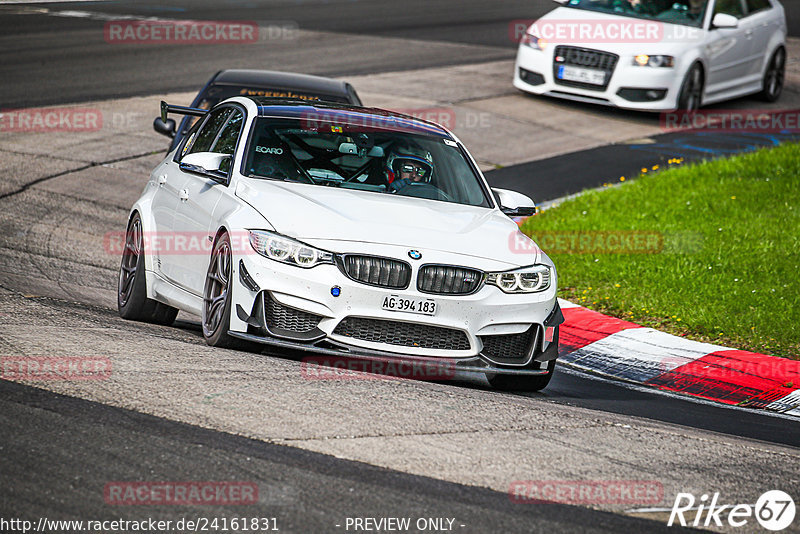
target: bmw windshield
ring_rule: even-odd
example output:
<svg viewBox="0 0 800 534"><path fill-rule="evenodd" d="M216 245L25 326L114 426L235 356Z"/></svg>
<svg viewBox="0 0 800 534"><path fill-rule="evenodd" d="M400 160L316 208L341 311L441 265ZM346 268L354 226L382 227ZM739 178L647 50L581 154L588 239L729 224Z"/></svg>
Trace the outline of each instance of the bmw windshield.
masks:
<svg viewBox="0 0 800 534"><path fill-rule="evenodd" d="M243 171L246 176L398 195L477 206L490 207L487 196L479 177L460 146L452 140L433 133L428 135L419 129L385 128L383 124L364 125L300 119L261 118L257 119L247 153ZM373 117L377 121L395 122L394 117Z"/></svg>
<svg viewBox="0 0 800 534"><path fill-rule="evenodd" d="M698 27L702 26L708 3L708 0L569 0L565 5L572 8L657 21L668 23Z"/></svg>

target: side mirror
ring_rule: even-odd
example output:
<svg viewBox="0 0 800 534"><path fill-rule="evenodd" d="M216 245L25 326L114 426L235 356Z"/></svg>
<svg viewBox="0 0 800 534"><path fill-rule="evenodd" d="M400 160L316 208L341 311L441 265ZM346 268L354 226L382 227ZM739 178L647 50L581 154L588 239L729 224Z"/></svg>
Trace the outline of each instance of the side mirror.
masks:
<svg viewBox="0 0 800 534"><path fill-rule="evenodd" d="M225 154L209 152L200 152L189 154L183 158L180 164L180 169L186 172L197 174L207 177L219 183L225 183L227 180L227 174L232 162L232 156Z"/></svg>
<svg viewBox="0 0 800 534"><path fill-rule="evenodd" d="M713 17L712 24L712 28L717 28L730 29L737 28L739 24L739 20L735 17L731 15L723 13L718 13Z"/></svg>
<svg viewBox="0 0 800 534"><path fill-rule="evenodd" d="M510 217L526 217L534 215L537 210L534 202L527 196L514 191L496 188L491 189L498 202L503 213Z"/></svg>
<svg viewBox="0 0 800 534"><path fill-rule="evenodd" d="M176 134L176 121L172 119L163 120L161 117L157 117L153 123L153 127L155 131L161 134L169 137L174 138Z"/></svg>

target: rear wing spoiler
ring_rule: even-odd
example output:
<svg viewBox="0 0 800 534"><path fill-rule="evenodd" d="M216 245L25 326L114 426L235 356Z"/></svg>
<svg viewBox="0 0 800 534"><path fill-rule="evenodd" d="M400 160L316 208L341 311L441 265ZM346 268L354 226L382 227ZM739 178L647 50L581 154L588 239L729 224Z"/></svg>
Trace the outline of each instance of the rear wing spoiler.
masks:
<svg viewBox="0 0 800 534"><path fill-rule="evenodd" d="M161 101L160 104L161 117L162 121L166 122L168 113L172 113L184 115L188 115L200 117L204 116L209 111L204 109L180 106L167 104L165 101Z"/></svg>

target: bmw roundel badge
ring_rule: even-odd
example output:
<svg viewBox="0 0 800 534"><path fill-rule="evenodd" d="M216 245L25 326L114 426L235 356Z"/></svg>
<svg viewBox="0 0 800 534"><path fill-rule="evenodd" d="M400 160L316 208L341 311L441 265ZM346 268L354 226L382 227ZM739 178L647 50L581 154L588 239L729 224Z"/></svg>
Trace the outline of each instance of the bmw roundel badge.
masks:
<svg viewBox="0 0 800 534"><path fill-rule="evenodd" d="M415 250L411 250L407 253L411 259L417 260L421 259L422 255L419 251Z"/></svg>

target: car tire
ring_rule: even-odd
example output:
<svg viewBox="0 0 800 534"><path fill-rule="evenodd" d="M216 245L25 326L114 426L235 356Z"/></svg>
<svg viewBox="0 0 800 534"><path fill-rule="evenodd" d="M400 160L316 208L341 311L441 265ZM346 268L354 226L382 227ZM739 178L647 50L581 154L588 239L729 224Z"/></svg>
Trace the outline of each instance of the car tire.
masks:
<svg viewBox="0 0 800 534"><path fill-rule="evenodd" d="M121 317L128 320L140 321L164 325L169 325L173 323L178 313L178 309L148 298L147 294L145 270L145 251L143 245L143 234L140 214L135 213L129 223L125 236L125 240L118 281L118 310Z"/></svg>
<svg viewBox="0 0 800 534"><path fill-rule="evenodd" d="M780 46L773 54L765 71L760 98L767 102L775 102L780 98L784 85L785 78L786 52L784 48Z"/></svg>
<svg viewBox="0 0 800 534"><path fill-rule="evenodd" d="M556 363L555 359L548 362L547 370L547 374L541 375L523 375L487 374L487 379L491 386L495 389L503 391L520 391L531 392L540 391L547 387L553 375Z"/></svg>
<svg viewBox="0 0 800 534"><path fill-rule="evenodd" d="M702 68L699 63L695 63L688 71L686 76L683 81L677 103L677 110L685 112L693 112L698 110L702 105L702 97L704 81Z"/></svg>
<svg viewBox="0 0 800 534"><path fill-rule="evenodd" d="M233 260L230 239L227 233L223 231L218 237L212 250L203 293L202 324L203 335L208 345L221 348L252 351L261 351L260 345L236 338L228 334L232 305L232 286Z"/></svg>

